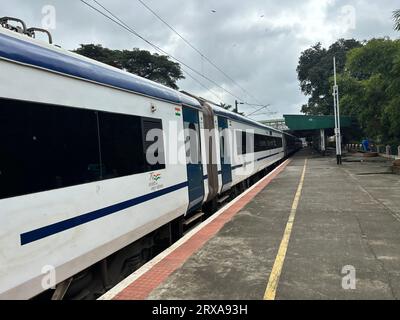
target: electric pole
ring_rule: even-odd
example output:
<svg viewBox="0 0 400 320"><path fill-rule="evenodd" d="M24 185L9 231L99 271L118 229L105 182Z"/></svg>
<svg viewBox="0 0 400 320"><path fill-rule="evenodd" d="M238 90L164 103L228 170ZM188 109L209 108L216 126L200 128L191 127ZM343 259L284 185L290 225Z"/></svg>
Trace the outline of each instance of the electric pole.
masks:
<svg viewBox="0 0 400 320"><path fill-rule="evenodd" d="M238 107L239 103L241 105L243 105L246 103L240 102L238 102L236 99L235 102L235 108L234 112L238 114L239 112Z"/></svg>
<svg viewBox="0 0 400 320"><path fill-rule="evenodd" d="M336 59L334 56L333 60L334 70L334 83L333 90L334 106L335 128L336 148L337 164L340 165L342 164L342 159L341 138L341 131L340 114L339 93L339 88L337 84L336 69Z"/></svg>

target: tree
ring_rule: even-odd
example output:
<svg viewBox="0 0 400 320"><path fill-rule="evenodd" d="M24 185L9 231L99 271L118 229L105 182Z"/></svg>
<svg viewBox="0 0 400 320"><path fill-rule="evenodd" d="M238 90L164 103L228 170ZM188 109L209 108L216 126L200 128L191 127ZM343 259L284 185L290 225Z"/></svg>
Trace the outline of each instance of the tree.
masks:
<svg viewBox="0 0 400 320"><path fill-rule="evenodd" d="M83 44L78 48L74 52L98 61L115 67L167 86L174 89L178 89L176 82L179 80L184 78L180 65L177 63L170 61L167 56L152 54L148 51L135 48L132 50L113 50L105 48L101 45L89 44Z"/></svg>
<svg viewBox="0 0 400 320"><path fill-rule="evenodd" d="M400 9L393 12L393 17L395 24L394 28L396 29L394 30L400 31Z"/></svg>
<svg viewBox="0 0 400 320"><path fill-rule="evenodd" d="M369 41L362 47L353 49L348 53L346 65L344 71L338 78L338 82L341 94L341 103L342 113L354 116L358 121L365 134L378 142L390 144L398 144L400 141L400 40L395 41L386 38L382 39L373 39Z"/></svg>
<svg viewBox="0 0 400 320"><path fill-rule="evenodd" d="M308 104L302 106L302 112L307 114L316 115L329 115L333 113L333 106L332 89L329 80L333 73L333 58L335 55L337 62L337 72L343 72L346 60L346 55L351 49L363 46L360 42L353 39L346 40L341 38L327 49L324 49L320 42L301 53L297 70L301 90L306 96L310 96Z"/></svg>

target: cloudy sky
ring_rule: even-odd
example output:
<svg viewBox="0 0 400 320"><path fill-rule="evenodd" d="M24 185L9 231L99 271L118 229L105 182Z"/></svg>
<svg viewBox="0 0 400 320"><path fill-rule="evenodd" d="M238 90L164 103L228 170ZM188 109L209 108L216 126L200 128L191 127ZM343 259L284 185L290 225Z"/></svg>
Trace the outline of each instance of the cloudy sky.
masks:
<svg viewBox="0 0 400 320"><path fill-rule="evenodd" d="M386 36L397 39L400 35L393 30L392 11L400 7L398 0L382 0L378 1L362 0L249 0L245 1L223 0L142 0L178 31L199 50L234 80L235 84L218 71L162 23L137 0L97 0L146 38L163 49L214 81L243 101L256 104L271 104L270 110L277 113L259 114L255 119L279 118L282 114L299 113L301 105L307 101L300 91L296 71L299 56L301 52L317 42L322 42L324 46L328 46L338 38L355 38L360 40ZM110 48L121 49L141 48L155 52L155 50L144 42L89 8L78 0L17 0L9 1L1 0L0 16L15 16L25 20L28 26L40 26L44 23L48 25L48 5L55 7L56 16L53 34L56 43L69 50L76 48L81 44L90 43L98 43ZM185 90L217 102L223 101L228 104L234 104L234 97L198 75L191 73L203 86L189 77L179 82L180 89ZM256 107L242 105L240 109L248 114L254 111ZM94 5L93 0L85 0Z"/></svg>

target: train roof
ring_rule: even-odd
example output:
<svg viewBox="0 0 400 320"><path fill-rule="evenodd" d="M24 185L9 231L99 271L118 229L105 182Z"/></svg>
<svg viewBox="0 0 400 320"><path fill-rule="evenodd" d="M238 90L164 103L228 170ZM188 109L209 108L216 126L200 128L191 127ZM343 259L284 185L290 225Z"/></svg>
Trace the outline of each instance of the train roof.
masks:
<svg viewBox="0 0 400 320"><path fill-rule="evenodd" d="M217 115L225 117L229 119L235 120L239 122L245 123L259 128L264 130L268 130L280 133L282 133L281 131L271 127L261 124L261 123L231 111L225 109L221 107L216 105L212 105L214 111Z"/></svg>
<svg viewBox="0 0 400 320"><path fill-rule="evenodd" d="M121 89L178 104L184 104L198 108L201 108L200 104L196 99L182 94L178 91L157 83L96 61L43 42L8 30L0 27L0 59L4 59L42 69L85 80Z"/></svg>
<svg viewBox="0 0 400 320"><path fill-rule="evenodd" d="M231 120L235 120L239 122L245 123L259 128L264 130L268 130L280 133L285 133L281 131L271 127L265 125L261 123L246 117L236 113L223 108L218 104L212 101L205 99L201 97L198 97L199 100L210 105L212 108L215 114L219 116L225 117ZM182 91L182 93L193 97L194 96L186 92Z"/></svg>

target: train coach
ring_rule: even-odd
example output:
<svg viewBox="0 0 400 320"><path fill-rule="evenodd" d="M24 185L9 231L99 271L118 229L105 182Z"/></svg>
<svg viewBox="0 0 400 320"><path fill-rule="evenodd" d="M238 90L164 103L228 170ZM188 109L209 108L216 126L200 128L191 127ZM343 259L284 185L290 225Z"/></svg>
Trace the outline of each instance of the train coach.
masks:
<svg viewBox="0 0 400 320"><path fill-rule="evenodd" d="M0 299L27 299L47 294L55 298L82 299L94 299L137 268L157 251L181 237L184 226L206 214L214 211L218 204L242 191L253 181L299 148L299 139L223 109L203 99L177 91L29 37L23 32L16 32L4 25L0 30ZM158 161L150 164L146 155L153 144L157 144L156 156ZM159 136L149 141L151 131L162 132ZM190 158L193 153L199 155L195 161Z"/></svg>

